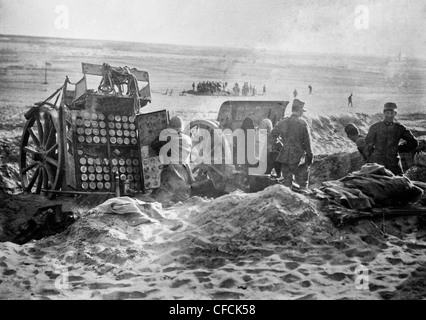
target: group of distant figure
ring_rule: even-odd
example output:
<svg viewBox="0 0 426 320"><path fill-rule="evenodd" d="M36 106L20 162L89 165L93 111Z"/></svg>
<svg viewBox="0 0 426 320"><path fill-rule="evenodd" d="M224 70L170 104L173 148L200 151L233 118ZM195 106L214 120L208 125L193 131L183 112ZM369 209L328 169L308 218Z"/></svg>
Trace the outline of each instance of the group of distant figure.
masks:
<svg viewBox="0 0 426 320"><path fill-rule="evenodd" d="M203 94L212 94L224 92L228 94L248 96L250 95L254 96L257 95L257 91L256 86L251 84L245 81L241 89L237 81L231 90L227 90L228 82L214 81L204 81L197 84L193 83L192 86L192 92L195 92ZM266 95L266 85L263 85L262 95ZM183 90L180 95L186 95L189 91ZM173 91L168 91L168 88L165 95L171 95Z"/></svg>
<svg viewBox="0 0 426 320"><path fill-rule="evenodd" d="M197 92L205 94L212 94L221 92L225 91L229 94L231 93L226 90L228 84L227 82L223 83L219 81L202 81L204 82L199 82L196 86L195 81L192 85L193 92L195 92L195 87L197 90ZM241 89L237 81L233 86L232 91L234 95L240 95L247 96L251 95L253 96L257 95L256 86L251 84L245 81ZM348 107L353 107L353 100L352 102L353 92L348 97ZM308 95L312 95L313 89L312 85L308 85ZM167 89L164 95L173 95L173 89ZM298 92L296 88L293 92L294 99L298 98ZM266 95L266 85L263 85L262 95ZM187 90L184 90L179 94L183 96L187 94Z"/></svg>
<svg viewBox="0 0 426 320"><path fill-rule="evenodd" d="M257 91L256 86L251 84L252 83L244 82L244 83L241 89L240 88L238 83L236 82L233 88L234 95L240 95L240 93L244 96L249 96L249 95L253 96L257 95ZM262 95L266 95L266 85L263 85L263 88Z"/></svg>
<svg viewBox="0 0 426 320"><path fill-rule="evenodd" d="M204 81L200 83L198 83L196 87L195 85L195 81L192 85L193 92L194 90L195 92L195 86L196 88L198 93L212 94L220 92L223 90L226 90L227 84L227 82L223 83L218 81Z"/></svg>
<svg viewBox="0 0 426 320"><path fill-rule="evenodd" d="M228 89L227 91L228 81L223 83L219 81L204 81L197 84L193 83L192 86L193 91L195 92L195 87L197 92L207 94L212 94L225 91L228 94L232 94ZM241 89L237 81L232 88L232 92L235 95L240 95L246 96L250 95L255 96L257 94L256 86L251 84L245 81ZM262 94L266 96L266 85L263 85L263 90Z"/></svg>

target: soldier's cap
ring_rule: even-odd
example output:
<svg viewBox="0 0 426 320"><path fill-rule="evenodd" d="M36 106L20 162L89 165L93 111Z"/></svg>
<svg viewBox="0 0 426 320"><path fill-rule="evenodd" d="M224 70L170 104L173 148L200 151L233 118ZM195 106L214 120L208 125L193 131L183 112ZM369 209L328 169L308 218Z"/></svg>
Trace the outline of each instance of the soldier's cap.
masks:
<svg viewBox="0 0 426 320"><path fill-rule="evenodd" d="M392 102L388 102L386 103L385 103L384 107L384 111L388 110L395 111L396 111L397 107L398 106L394 103Z"/></svg>
<svg viewBox="0 0 426 320"><path fill-rule="evenodd" d="M305 102L302 101L298 99L294 99L293 102L292 107L292 111L296 111L301 110L305 112L306 112L306 109L304 108Z"/></svg>
<svg viewBox="0 0 426 320"><path fill-rule="evenodd" d="M180 132L183 131L183 122L181 118L177 116L175 116L171 118L169 124L169 128L175 129L176 130Z"/></svg>
<svg viewBox="0 0 426 320"><path fill-rule="evenodd" d="M357 135L359 134L359 130L354 124L350 123L351 124L346 125L345 130L346 134L349 135Z"/></svg>

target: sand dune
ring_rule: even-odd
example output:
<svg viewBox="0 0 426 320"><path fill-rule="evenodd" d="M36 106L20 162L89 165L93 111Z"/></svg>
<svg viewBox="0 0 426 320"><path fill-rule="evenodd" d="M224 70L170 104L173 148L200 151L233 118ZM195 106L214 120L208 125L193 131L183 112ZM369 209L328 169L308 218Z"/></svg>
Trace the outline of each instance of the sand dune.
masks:
<svg viewBox="0 0 426 320"><path fill-rule="evenodd" d="M9 242L1 243L0 265L2 276L0 287L0 297L8 299L261 299L381 299L392 293L417 272L426 261L424 253L426 242L414 238L402 240L392 236L385 240L380 238L372 228L358 227L353 230L337 230L328 219L318 213L315 201L293 192L282 186L276 185L256 194L232 194L213 200L193 198L182 204L160 210L164 219L134 227L129 226L130 217L93 212L74 224L64 233L20 246ZM363 267L369 269L368 289L357 289L357 279Z"/></svg>

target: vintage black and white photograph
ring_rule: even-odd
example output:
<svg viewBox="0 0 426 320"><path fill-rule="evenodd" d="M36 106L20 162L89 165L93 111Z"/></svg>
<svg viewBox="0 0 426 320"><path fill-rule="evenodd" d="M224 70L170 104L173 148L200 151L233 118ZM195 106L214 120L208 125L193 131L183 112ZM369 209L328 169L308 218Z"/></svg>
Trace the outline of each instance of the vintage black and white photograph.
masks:
<svg viewBox="0 0 426 320"><path fill-rule="evenodd" d="M181 316L255 315L258 300L426 300L426 2L420 0L7 0L0 0L0 300L173 300L173 307L161 309L164 315ZM182 300L237 300L212 309L178 304Z"/></svg>

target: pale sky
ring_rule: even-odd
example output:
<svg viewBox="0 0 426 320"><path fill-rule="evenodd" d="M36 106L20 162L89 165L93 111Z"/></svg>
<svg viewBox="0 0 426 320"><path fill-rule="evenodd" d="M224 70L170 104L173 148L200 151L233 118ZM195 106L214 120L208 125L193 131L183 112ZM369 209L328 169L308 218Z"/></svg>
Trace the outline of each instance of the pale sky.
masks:
<svg viewBox="0 0 426 320"><path fill-rule="evenodd" d="M292 51L367 54L385 55L396 54L401 51L409 55L422 56L426 50L426 1L422 0L0 0L0 34L9 34L56 37L134 41L139 42L267 49L279 49Z"/></svg>

